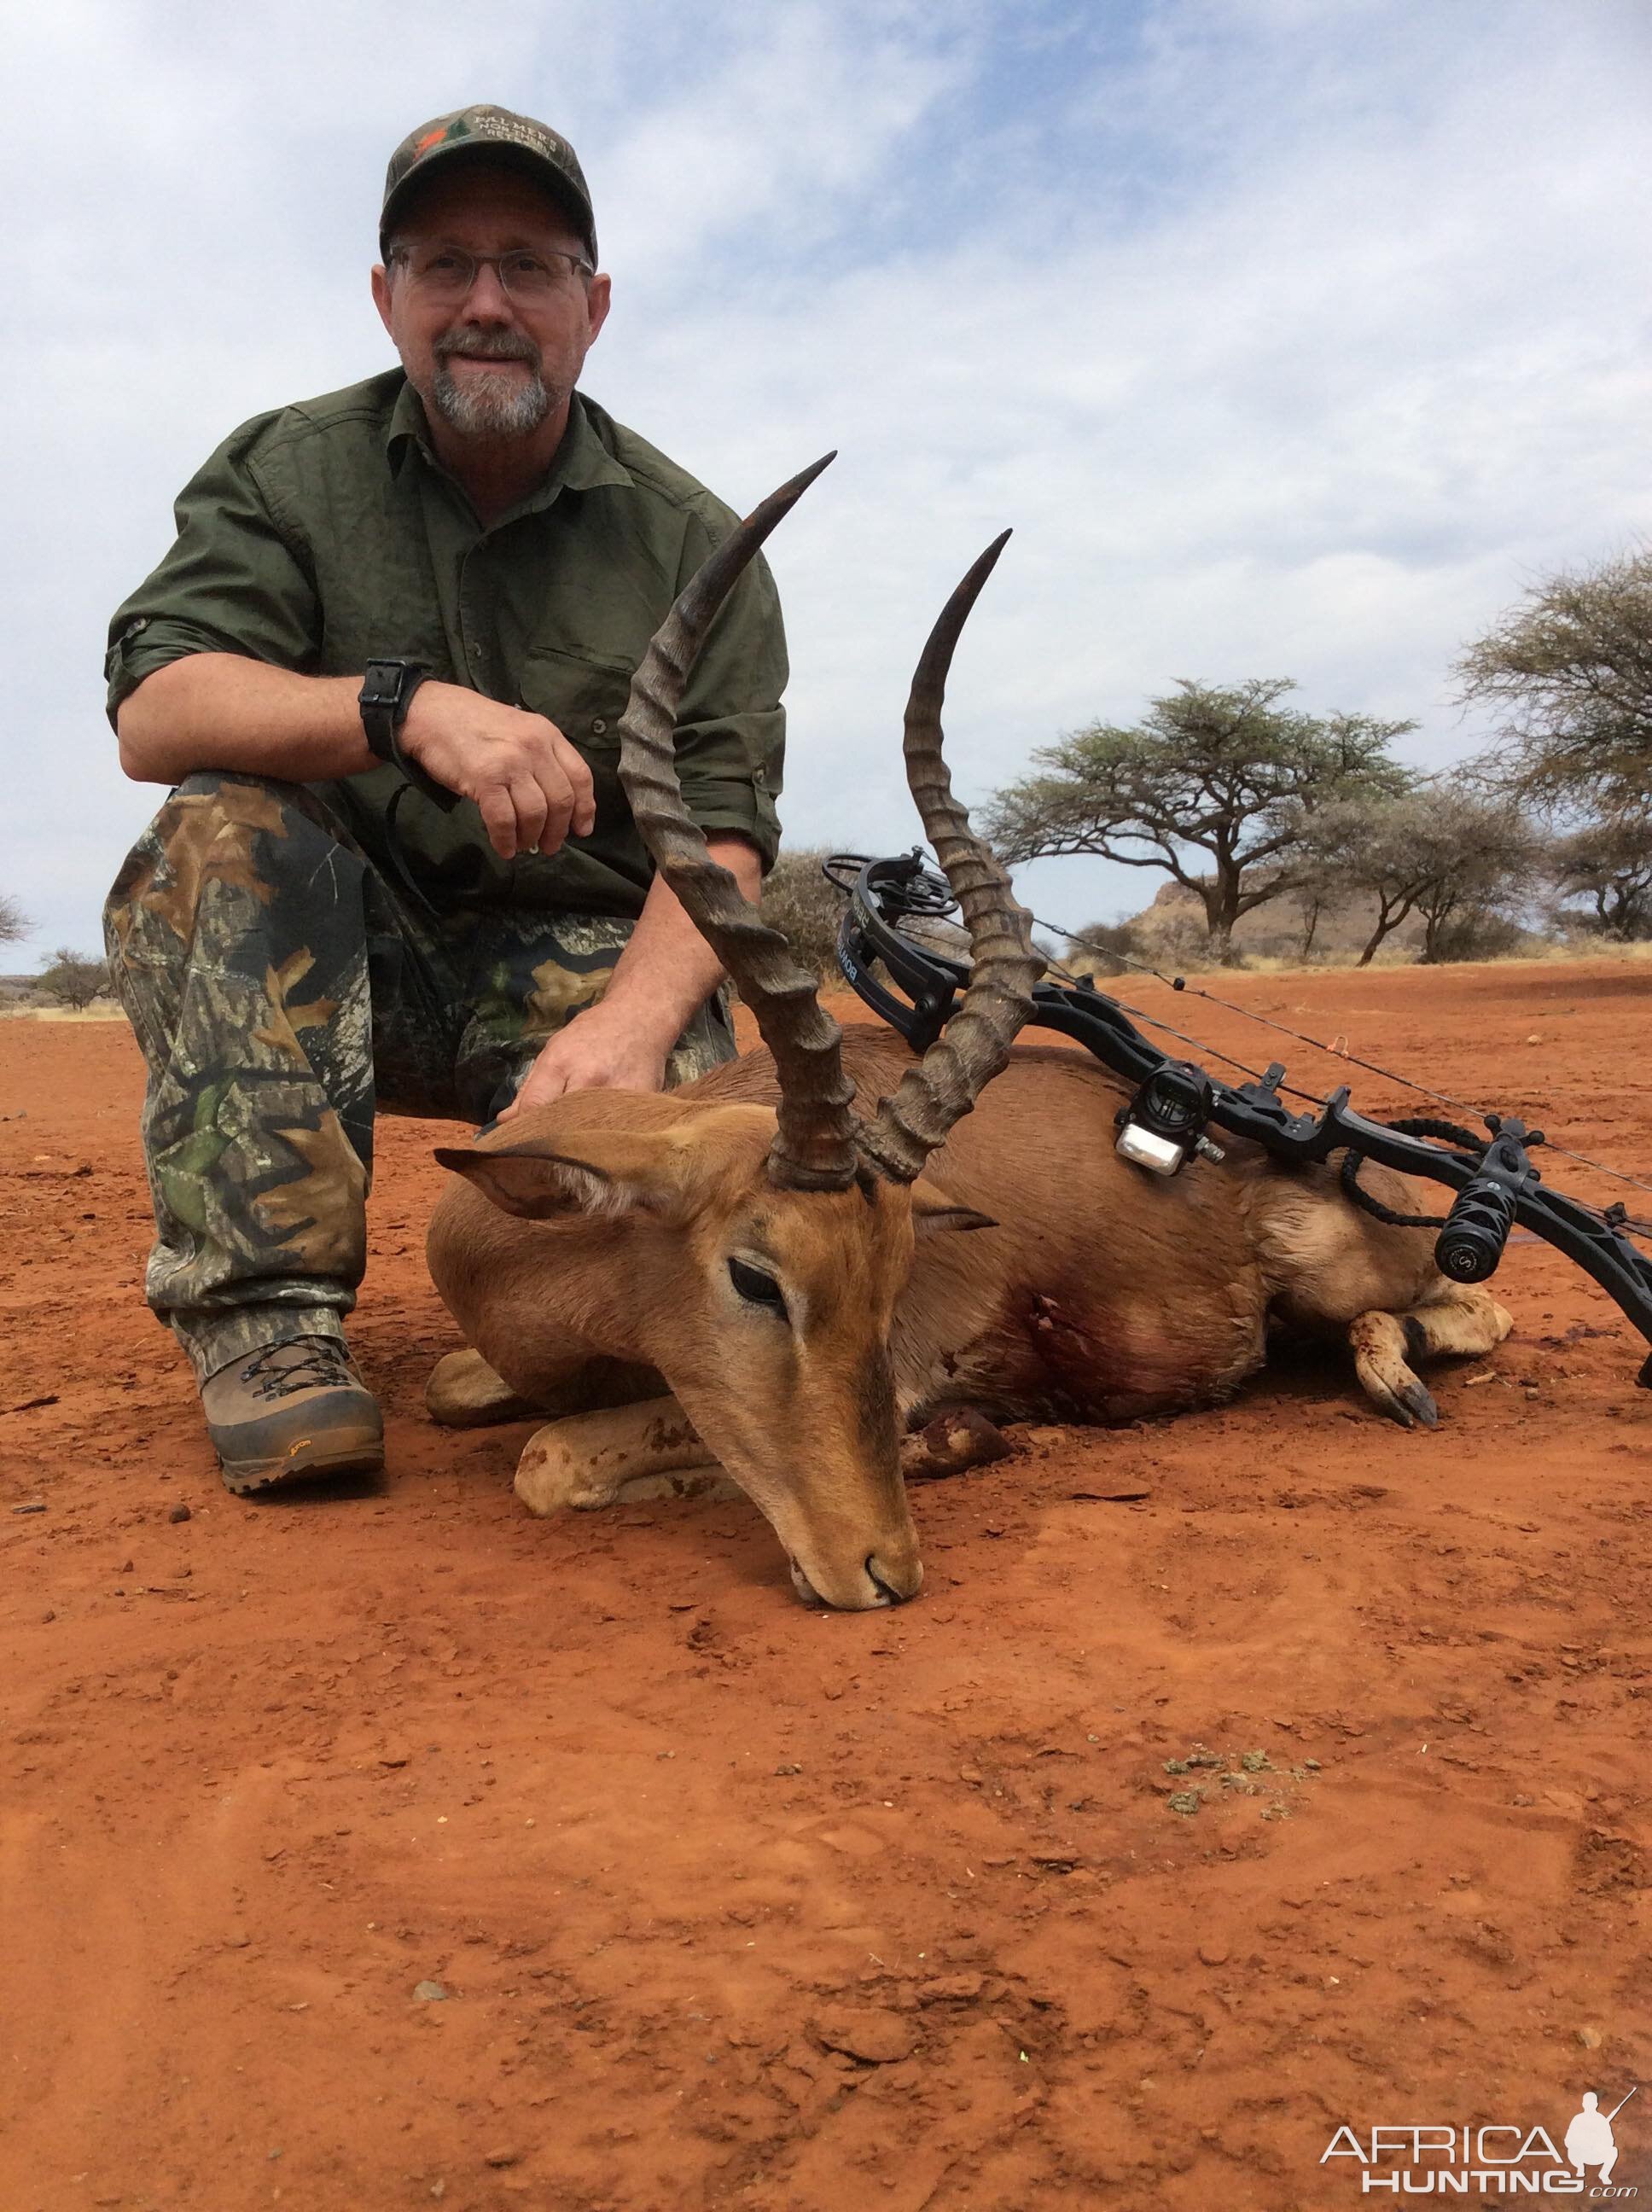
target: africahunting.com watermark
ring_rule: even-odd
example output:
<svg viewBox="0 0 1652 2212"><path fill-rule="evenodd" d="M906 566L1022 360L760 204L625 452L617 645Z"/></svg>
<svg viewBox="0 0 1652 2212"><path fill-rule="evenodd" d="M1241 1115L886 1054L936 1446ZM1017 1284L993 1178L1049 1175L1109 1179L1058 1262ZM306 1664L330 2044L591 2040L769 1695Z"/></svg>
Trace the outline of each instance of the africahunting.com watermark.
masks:
<svg viewBox="0 0 1652 2212"><path fill-rule="evenodd" d="M1617 2176L1619 2151L1614 2124L1637 2089L1633 2086L1607 2111L1601 2111L1599 2093L1588 2091L1558 2143L1544 2126L1523 2124L1386 2124L1359 2130L1345 2124L1337 2128L1319 2163L1342 2172L1366 2195L1449 2197L1570 2197L1615 2203L1637 2197L1637 2186Z"/></svg>

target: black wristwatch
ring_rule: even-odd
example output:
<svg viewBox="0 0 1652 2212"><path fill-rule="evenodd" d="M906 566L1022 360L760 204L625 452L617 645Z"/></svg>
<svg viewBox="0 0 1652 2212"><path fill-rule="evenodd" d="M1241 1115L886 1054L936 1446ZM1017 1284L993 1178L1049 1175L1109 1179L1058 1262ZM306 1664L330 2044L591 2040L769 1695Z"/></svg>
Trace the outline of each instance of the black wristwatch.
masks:
<svg viewBox="0 0 1652 2212"><path fill-rule="evenodd" d="M398 768L410 781L446 811L458 805L460 796L439 782L402 750L398 733L415 692L430 672L422 664L408 659L385 657L369 660L357 702L367 746L376 757Z"/></svg>

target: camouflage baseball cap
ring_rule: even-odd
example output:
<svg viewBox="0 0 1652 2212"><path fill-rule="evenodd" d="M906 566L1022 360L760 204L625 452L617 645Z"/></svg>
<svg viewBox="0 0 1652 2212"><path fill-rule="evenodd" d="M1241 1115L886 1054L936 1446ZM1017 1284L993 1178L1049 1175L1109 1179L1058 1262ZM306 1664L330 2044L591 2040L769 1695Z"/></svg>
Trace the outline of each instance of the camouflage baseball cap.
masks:
<svg viewBox="0 0 1652 2212"><path fill-rule="evenodd" d="M598 257L593 214L586 180L574 149L566 139L538 120L490 105L473 105L432 120L410 133L396 149L388 164L380 223L380 251L384 252L393 220L436 164L482 155L511 162L546 189L572 216L594 267Z"/></svg>

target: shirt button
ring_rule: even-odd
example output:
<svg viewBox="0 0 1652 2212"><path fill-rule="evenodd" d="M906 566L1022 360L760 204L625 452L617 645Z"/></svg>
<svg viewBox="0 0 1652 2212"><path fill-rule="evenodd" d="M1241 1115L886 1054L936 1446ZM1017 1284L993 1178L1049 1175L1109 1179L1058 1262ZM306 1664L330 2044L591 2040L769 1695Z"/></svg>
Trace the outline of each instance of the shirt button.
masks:
<svg viewBox="0 0 1652 2212"><path fill-rule="evenodd" d="M591 727L594 735L601 736L606 732L609 725L604 718L599 716L593 719Z"/></svg>

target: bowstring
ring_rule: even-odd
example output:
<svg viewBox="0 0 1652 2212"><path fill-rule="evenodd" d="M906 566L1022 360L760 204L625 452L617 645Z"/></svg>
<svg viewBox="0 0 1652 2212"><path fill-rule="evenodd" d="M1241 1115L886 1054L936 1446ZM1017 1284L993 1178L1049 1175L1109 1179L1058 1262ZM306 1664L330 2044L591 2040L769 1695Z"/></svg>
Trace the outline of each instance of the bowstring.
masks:
<svg viewBox="0 0 1652 2212"><path fill-rule="evenodd" d="M1220 1060L1260 1085L1263 1075L1243 1060L1176 1028L1161 1018L1111 993L1107 995L1122 1012L1194 1048L1204 1057ZM1317 1095L1282 1081L1277 1088L1306 1104L1323 1109L1327 1102ZM1080 988L1081 978L1060 961L1048 961L1046 971L1072 988Z"/></svg>

